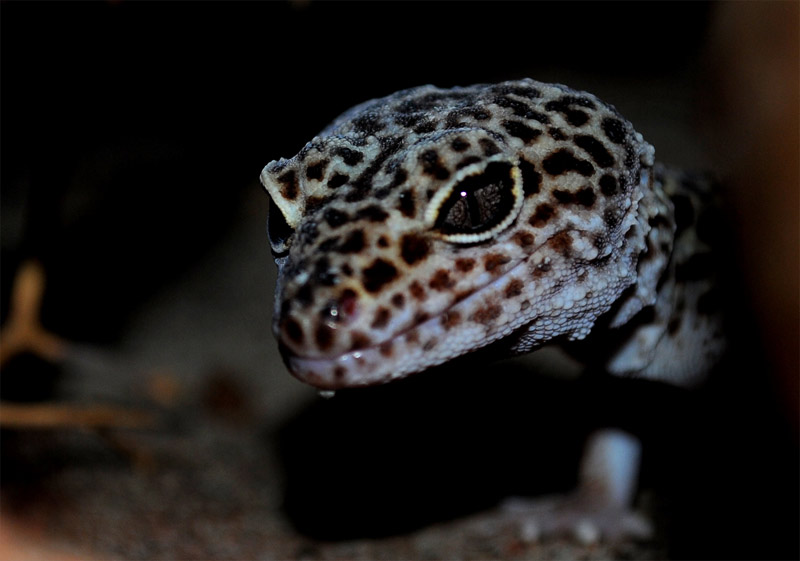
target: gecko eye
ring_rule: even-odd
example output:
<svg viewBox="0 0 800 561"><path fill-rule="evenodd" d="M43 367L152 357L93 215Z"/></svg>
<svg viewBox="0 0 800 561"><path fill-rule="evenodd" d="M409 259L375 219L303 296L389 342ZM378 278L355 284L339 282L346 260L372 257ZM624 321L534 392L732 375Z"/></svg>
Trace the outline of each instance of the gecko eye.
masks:
<svg viewBox="0 0 800 561"><path fill-rule="evenodd" d="M287 253L291 244L290 239L294 233L294 229L290 227L281 211L270 197L267 224L267 230L273 256L278 257Z"/></svg>
<svg viewBox="0 0 800 561"><path fill-rule="evenodd" d="M490 238L511 224L521 209L523 199L519 168L506 161L495 161L489 163L480 173L469 175L454 184L449 190L438 197L434 226L445 240L456 243L476 243Z"/></svg>

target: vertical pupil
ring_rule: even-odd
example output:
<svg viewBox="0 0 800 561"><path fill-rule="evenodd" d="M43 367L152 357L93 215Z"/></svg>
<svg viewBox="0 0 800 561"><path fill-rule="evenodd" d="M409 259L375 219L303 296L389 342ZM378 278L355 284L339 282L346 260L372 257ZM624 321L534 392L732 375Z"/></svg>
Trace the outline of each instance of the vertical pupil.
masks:
<svg viewBox="0 0 800 561"><path fill-rule="evenodd" d="M514 198L511 193L512 181L510 175L511 164L497 162L489 165L484 173L464 179L449 200L442 205L437 226L443 233L475 232L490 228L501 221L513 207Z"/></svg>
<svg viewBox="0 0 800 561"><path fill-rule="evenodd" d="M476 192L480 191L481 188L469 191L464 190L460 191L460 195L462 204L465 205L469 218L470 225L473 227L480 225L484 220L481 210L481 205L476 196Z"/></svg>

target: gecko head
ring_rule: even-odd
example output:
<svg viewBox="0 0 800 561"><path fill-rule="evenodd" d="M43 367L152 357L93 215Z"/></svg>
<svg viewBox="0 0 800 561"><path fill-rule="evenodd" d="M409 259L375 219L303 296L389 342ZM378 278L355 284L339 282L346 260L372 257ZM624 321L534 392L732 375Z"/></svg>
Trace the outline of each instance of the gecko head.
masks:
<svg viewBox="0 0 800 561"><path fill-rule="evenodd" d="M446 361L504 337L523 334L537 344L559 336L581 337L633 280L641 235L637 210L653 150L613 108L591 95L527 80L502 84L440 90L428 85L363 104L344 114L292 158L270 162L260 176L270 196L269 238L279 271L273 328L288 367L299 379L326 389L386 382Z"/></svg>

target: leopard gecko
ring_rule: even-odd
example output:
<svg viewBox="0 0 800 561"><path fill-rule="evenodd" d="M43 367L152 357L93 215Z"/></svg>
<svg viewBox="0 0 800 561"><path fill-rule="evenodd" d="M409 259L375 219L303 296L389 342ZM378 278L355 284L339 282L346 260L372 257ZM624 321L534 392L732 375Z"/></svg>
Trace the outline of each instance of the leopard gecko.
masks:
<svg viewBox="0 0 800 561"><path fill-rule="evenodd" d="M548 344L562 344L580 360L615 375L650 379L686 386L700 382L725 349L720 317L708 311L715 283L707 257L710 247L693 223L712 197L708 181L655 163L654 149L617 110L593 95L561 85L521 80L446 89L425 85L362 103L345 112L291 158L269 162L260 175L271 200L268 221L269 240L278 270L273 328L287 367L297 378L323 390L379 384L413 374L487 346L507 354L526 353ZM591 505L572 518L562 506L544 513L540 507L511 508L523 520L528 512L529 532L572 530L588 539L650 533L648 525L631 510L641 445L632 436L610 428L590 437L581 471L583 494Z"/></svg>

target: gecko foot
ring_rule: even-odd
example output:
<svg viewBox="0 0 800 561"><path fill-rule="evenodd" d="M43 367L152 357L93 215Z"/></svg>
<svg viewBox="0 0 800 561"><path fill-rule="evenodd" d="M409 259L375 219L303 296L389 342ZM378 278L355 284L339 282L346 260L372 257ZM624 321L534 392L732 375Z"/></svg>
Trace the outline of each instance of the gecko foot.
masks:
<svg viewBox="0 0 800 561"><path fill-rule="evenodd" d="M647 516L629 508L598 503L578 493L574 495L545 497L537 499L510 499L501 506L503 517L517 525L520 539L526 542L536 542L549 537L568 536L585 545L601 542L618 542L628 540L646 540L652 538L654 534L653 526Z"/></svg>

